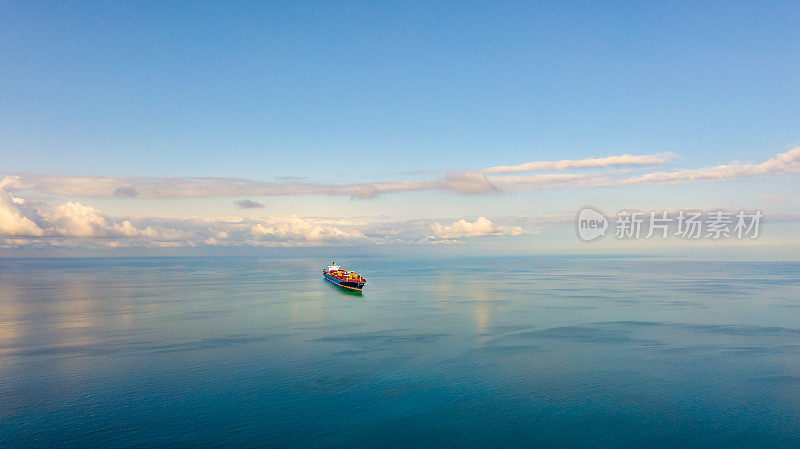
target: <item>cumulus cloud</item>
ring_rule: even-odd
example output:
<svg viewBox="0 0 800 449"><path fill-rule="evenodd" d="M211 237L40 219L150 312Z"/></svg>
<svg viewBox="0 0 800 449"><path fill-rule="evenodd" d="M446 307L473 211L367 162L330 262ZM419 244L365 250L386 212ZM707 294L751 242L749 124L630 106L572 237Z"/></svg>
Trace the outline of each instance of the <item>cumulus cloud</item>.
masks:
<svg viewBox="0 0 800 449"><path fill-rule="evenodd" d="M463 219L453 222L449 225L442 225L434 222L431 226L433 233L427 237L431 240L443 239L444 240L453 240L474 237L509 235L515 236L524 234L525 232L522 227L516 226L497 226L492 221L485 217L480 217L473 222Z"/></svg>
<svg viewBox="0 0 800 449"><path fill-rule="evenodd" d="M147 240L153 243L181 239L187 235L179 231L165 227L158 228L149 225L141 226L135 225L132 220L109 217L96 208L76 202L69 201L49 210L41 210L22 199L0 192L0 236L4 236L8 242L10 236L37 238L24 240L26 244L33 243L63 245L68 239L95 239L138 238Z"/></svg>
<svg viewBox="0 0 800 449"><path fill-rule="evenodd" d="M345 220L315 219L302 218L292 214L275 217L270 217L262 219L251 227L251 232L254 237L261 240L285 242L331 242L345 240L358 240L365 239L364 233L355 228L352 222Z"/></svg>
<svg viewBox="0 0 800 449"><path fill-rule="evenodd" d="M23 214L19 207L25 204L24 200L8 195L0 195L0 235L13 236L40 236L44 233L35 222Z"/></svg>
<svg viewBox="0 0 800 449"><path fill-rule="evenodd" d="M57 207L55 211L51 216L51 222L55 231L60 235L68 236L87 237L98 237L105 236L109 230L109 226L105 218L101 215L100 211L92 207L84 206L77 202L68 202Z"/></svg>
<svg viewBox="0 0 800 449"><path fill-rule="evenodd" d="M444 220L421 219L413 220L377 222L365 224L359 228L371 242L378 244L407 243L447 243L458 242L468 239L486 237L530 235L536 233L530 228L538 225L523 217L499 217L493 220L486 217L479 217L473 220L468 219Z"/></svg>
<svg viewBox="0 0 800 449"><path fill-rule="evenodd" d="M265 205L259 202L253 200L247 199L243 199L245 200L238 200L235 202L238 208L244 209L263 208L265 207Z"/></svg>
<svg viewBox="0 0 800 449"><path fill-rule="evenodd" d="M407 222L360 222L339 218L304 217L289 215L250 218L236 217L216 217L173 219L154 217L112 217L95 208L72 200L41 212L27 205L22 200L12 201L6 193L0 200L0 247L36 246L68 247L77 246L121 248L135 246L150 247L211 246L305 246L360 245L449 241L477 237L524 234L523 228L518 226L501 226L484 217L471 221L463 219L442 223L434 221L419 220L411 225Z"/></svg>

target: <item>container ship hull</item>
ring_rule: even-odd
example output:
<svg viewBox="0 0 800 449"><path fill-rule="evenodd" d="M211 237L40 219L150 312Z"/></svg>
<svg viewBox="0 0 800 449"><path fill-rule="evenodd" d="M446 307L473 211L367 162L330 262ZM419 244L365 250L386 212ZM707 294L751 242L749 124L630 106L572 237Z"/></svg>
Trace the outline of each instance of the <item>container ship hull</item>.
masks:
<svg viewBox="0 0 800 449"><path fill-rule="evenodd" d="M340 287L350 290L358 291L361 292L366 282L352 281L338 278L332 275L327 271L323 271L323 275L326 280Z"/></svg>

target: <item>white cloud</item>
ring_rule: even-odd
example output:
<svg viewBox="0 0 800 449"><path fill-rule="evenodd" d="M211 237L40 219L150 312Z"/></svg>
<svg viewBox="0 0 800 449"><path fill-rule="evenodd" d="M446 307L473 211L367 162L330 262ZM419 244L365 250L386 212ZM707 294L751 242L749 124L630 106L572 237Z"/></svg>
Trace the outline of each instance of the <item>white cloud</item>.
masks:
<svg viewBox="0 0 800 449"><path fill-rule="evenodd" d="M99 210L88 206L84 206L80 203L76 202L67 202L57 207L54 212L50 217L50 221L56 233L65 236L88 237L101 237L107 235L109 226Z"/></svg>
<svg viewBox="0 0 800 449"><path fill-rule="evenodd" d="M250 218L235 217L227 218L206 217L202 218L168 219L155 217L139 218L112 217L102 213L99 209L77 202L69 201L49 210L39 211L31 208L23 209L8 200L0 203L0 246L50 246L73 247L81 246L118 248L135 246L150 247L211 246L296 246L361 245L453 240L487 236L518 235L525 233L522 227L497 225L483 216L471 222L462 218L444 226L435 221L361 222L338 218L303 217L290 215Z"/></svg>
<svg viewBox="0 0 800 449"><path fill-rule="evenodd" d="M734 163L695 169L687 169L670 172L657 172L624 178L602 173L562 173L516 176L502 176L489 178L493 184L506 191L521 190L527 190L539 188L582 188L615 187L655 184L671 184L702 181L721 181L758 176L793 174L800 174L800 148L795 148L761 163Z"/></svg>
<svg viewBox="0 0 800 449"><path fill-rule="evenodd" d="M17 244L66 244L68 239L75 238L109 239L116 238L137 238L155 241L179 240L187 236L180 231L168 228L157 228L150 226L137 226L129 219L119 219L105 215L99 209L76 202L69 201L49 210L40 211L38 207L30 206L28 202L0 192L0 236L23 236L41 238L37 240L26 240Z"/></svg>
<svg viewBox="0 0 800 449"><path fill-rule="evenodd" d="M800 173L800 146L784 153L779 154L772 158L761 163L736 163L696 169L687 169L671 172L651 173L625 180L620 183L624 185L635 184L671 184L681 182L689 182L703 180L719 181L728 179L749 177L765 175L794 174Z"/></svg>
<svg viewBox="0 0 800 449"><path fill-rule="evenodd" d="M345 220L331 220L302 218L295 215L284 215L282 216L265 218L254 224L251 229L251 233L258 239L286 242L333 242L343 240L352 240L365 239L365 235L350 222Z"/></svg>
<svg viewBox="0 0 800 449"><path fill-rule="evenodd" d="M509 235L521 235L526 232L520 226L497 226L492 221L485 217L480 217L472 222L463 219L453 222L449 225L442 225L434 222L431 226L433 233L427 237L432 240L444 239L442 240L453 240L474 237Z"/></svg>
<svg viewBox="0 0 800 449"><path fill-rule="evenodd" d="M162 241L180 240L186 236L178 230L166 228L156 228L152 226L137 227L130 219L118 219L104 215L100 210L90 206L85 206L78 202L67 202L55 208L54 212L44 215L46 222L50 225L48 234L65 237L83 237L106 238L120 237L131 238L143 238Z"/></svg>
<svg viewBox="0 0 800 449"><path fill-rule="evenodd" d="M658 165L666 163L677 157L672 153L661 153L663 154L645 155L628 155L628 154L598 158L592 158L580 160L542 161L537 161L511 166L502 166L492 167L482 170L484 173L491 174L514 173L536 171L557 171L573 169L600 168L627 166L635 166Z"/></svg>
<svg viewBox="0 0 800 449"><path fill-rule="evenodd" d="M41 236L43 233L42 229L32 220L24 215L19 206L24 205L24 200L8 195L4 195L0 194L0 235L15 236Z"/></svg>
<svg viewBox="0 0 800 449"><path fill-rule="evenodd" d="M664 163L675 158L671 153L639 156L624 155L580 160L543 161L464 172L449 172L437 178L337 185L321 185L292 180L281 183L266 183L234 178L128 178L22 174L7 176L0 180L0 238L6 246L93 244L116 247L125 246L277 245L292 246L379 244L406 242L444 242L470 238L530 233L529 226L537 223L484 217L465 219L358 222L350 220L282 215L256 218L220 217L169 219L154 217L114 217L82 202L72 200L51 208L24 194L34 192L85 198L164 198L231 197L240 198L274 195L339 195L357 198L372 198L383 194L424 191L443 191L461 194L485 194L535 189L616 187L703 181L717 181L756 176L800 174L800 148L796 148L759 163L735 162L703 168L644 173L638 167ZM569 169L599 168L604 170L585 172L563 172ZM557 173L524 173L551 169Z"/></svg>
<svg viewBox="0 0 800 449"><path fill-rule="evenodd" d="M624 155L574 160L528 162L520 165L491 167L474 171L450 172L437 178L331 185L302 182L285 182L273 183L234 178L130 178L26 174L11 175L0 181L0 188L10 192L28 190L63 196L91 198L128 198L165 199L225 197L249 197L315 195L320 196L348 196L353 198L368 199L387 194L407 192L442 191L469 195L543 188L583 188L651 184L666 184L707 180L718 181L743 177L800 173L800 148L796 148L761 163L733 163L698 169L687 169L670 172L654 172L628 177L622 176L633 168L663 164L676 158L672 153L645 155ZM605 171L582 173L552 173L525 175L513 174L543 170L560 172L599 167ZM238 204L261 205L253 200L240 200Z"/></svg>

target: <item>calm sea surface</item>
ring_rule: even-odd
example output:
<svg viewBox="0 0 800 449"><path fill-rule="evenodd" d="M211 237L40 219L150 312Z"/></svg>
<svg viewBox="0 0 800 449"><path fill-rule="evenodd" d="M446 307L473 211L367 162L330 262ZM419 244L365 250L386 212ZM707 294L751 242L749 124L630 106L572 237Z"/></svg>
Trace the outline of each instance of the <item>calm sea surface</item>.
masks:
<svg viewBox="0 0 800 449"><path fill-rule="evenodd" d="M571 258L417 259L362 259L336 260L369 279L362 297L342 291L321 279L322 259L138 259L0 260L0 447L126 448L131 447L521 447L800 447L800 263L733 263Z"/></svg>

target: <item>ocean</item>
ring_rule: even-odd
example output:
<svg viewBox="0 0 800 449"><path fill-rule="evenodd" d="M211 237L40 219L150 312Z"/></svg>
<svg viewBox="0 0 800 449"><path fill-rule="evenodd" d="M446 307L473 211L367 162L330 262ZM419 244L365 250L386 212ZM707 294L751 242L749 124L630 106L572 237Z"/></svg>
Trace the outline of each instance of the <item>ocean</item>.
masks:
<svg viewBox="0 0 800 449"><path fill-rule="evenodd" d="M329 259L213 258L0 259L0 448L272 447L277 448L535 447L680 448L800 447L800 262L701 262L630 258L553 257L509 258L443 258L373 257L336 260L343 266L363 274L369 280L361 296L325 283L320 272Z"/></svg>

